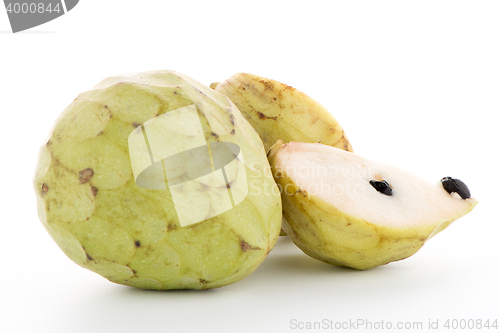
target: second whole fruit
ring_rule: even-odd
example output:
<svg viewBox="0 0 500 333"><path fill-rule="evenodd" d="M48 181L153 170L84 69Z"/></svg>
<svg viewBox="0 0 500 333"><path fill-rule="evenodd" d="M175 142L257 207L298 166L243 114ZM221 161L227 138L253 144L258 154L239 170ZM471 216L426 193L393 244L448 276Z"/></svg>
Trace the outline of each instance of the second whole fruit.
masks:
<svg viewBox="0 0 500 333"><path fill-rule="evenodd" d="M229 97L259 134L264 144L266 151L278 140L285 142L293 141L311 143L320 143L332 146L348 151L352 151L352 147L343 129L338 122L328 110L318 102L304 93L292 87L277 81L249 73L238 73L219 83L212 83L211 88Z"/></svg>

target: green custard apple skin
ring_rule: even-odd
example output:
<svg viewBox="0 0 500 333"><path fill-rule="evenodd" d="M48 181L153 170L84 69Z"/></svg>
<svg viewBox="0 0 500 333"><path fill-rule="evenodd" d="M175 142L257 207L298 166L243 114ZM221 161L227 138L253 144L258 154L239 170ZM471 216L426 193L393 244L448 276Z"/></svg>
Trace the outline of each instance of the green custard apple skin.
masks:
<svg viewBox="0 0 500 333"><path fill-rule="evenodd" d="M266 151L279 140L286 142L293 141L311 143L320 143L332 146L348 151L352 151L351 145L341 126L328 110L314 99L294 88L278 81L247 73L238 73L219 83L214 83L210 86L217 91L229 97L259 134L264 144Z"/></svg>
<svg viewBox="0 0 500 333"><path fill-rule="evenodd" d="M105 79L92 89L79 95L64 111L55 124L48 142L41 147L34 182L39 218L50 235L66 255L77 264L101 275L112 282L145 289L209 289L225 286L243 279L256 269L275 245L281 226L281 199L271 174L265 151L259 136L229 99L183 74L172 71L153 71L141 73L115 76ZM246 175L248 194L233 208L198 223L181 226L170 189L154 190L137 186L129 149L129 137L134 130L140 130L150 120L183 108L189 108L198 114L204 138L208 145L219 142L235 143L241 150L243 167L233 172L227 171L227 187L237 195L231 184L241 180L241 175ZM220 203L215 192L208 192L204 183L193 181L192 194L205 204L207 214L220 208ZM164 144L174 146L178 141L176 137L166 137Z"/></svg>
<svg viewBox="0 0 500 333"><path fill-rule="evenodd" d="M470 212L478 202L473 198L463 199L454 194L449 194L439 185L430 184L405 171L363 159L351 153L318 144L307 144L292 142L285 144L279 140L268 153L273 174L282 194L283 212L284 216L282 228L297 246L306 254L321 261L334 265L364 270L407 258L416 253L427 241L446 228L454 221ZM370 178L379 181L388 180L395 194L386 195L376 191L369 182ZM337 182L328 180L328 177L336 177L341 180ZM327 159L328 154L333 154L337 159ZM327 161L314 164L314 160ZM342 168L336 162L345 164Z"/></svg>

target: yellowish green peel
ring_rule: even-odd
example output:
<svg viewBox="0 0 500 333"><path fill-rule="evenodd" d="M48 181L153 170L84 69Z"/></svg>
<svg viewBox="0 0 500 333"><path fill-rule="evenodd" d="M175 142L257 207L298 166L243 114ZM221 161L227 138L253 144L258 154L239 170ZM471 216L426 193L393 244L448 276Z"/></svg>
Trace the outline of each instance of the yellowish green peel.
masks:
<svg viewBox="0 0 500 333"><path fill-rule="evenodd" d="M229 97L259 134L267 151L278 139L286 143L290 141L313 143L320 143L332 146L348 151L353 150L341 126L328 110L319 103L304 93L286 84L249 73L238 73L219 83L213 83L210 87Z"/></svg>
<svg viewBox="0 0 500 333"><path fill-rule="evenodd" d="M113 282L145 289L211 289L234 283L246 277L256 269L274 246L280 231L281 221L281 201L270 171L264 148L258 135L228 98L184 75L173 71L155 71L110 77L89 91L82 93L64 111L56 123L49 141L42 147L34 181L39 217L52 238L69 258L79 265L97 273ZM152 119L181 108L195 105L206 142L225 142L237 144L241 150L246 180L249 187L248 195L232 209L198 223L181 227L170 191L147 189L136 185L129 155L128 136L137 128ZM210 209L216 210L218 201L204 192L204 185L200 182L196 195L205 194ZM178 138L172 137L162 144L171 145L178 143ZM229 185L238 177L228 171Z"/></svg>

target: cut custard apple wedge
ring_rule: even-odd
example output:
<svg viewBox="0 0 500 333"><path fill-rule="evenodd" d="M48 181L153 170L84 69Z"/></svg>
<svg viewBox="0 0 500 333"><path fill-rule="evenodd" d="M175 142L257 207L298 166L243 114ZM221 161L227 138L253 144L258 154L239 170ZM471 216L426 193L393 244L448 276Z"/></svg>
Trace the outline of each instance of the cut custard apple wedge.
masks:
<svg viewBox="0 0 500 333"><path fill-rule="evenodd" d="M279 139L286 143L290 141L317 143L321 143L349 151L353 150L341 126L328 110L315 100L299 90L280 82L256 75L247 73L238 73L219 83L212 83L210 87L228 97L237 107L259 134L264 144L266 151Z"/></svg>
<svg viewBox="0 0 500 333"><path fill-rule="evenodd" d="M417 252L426 242L453 222L471 211L477 203L463 182L447 176L437 184L430 184L414 174L395 167L372 161L334 147L318 144L292 142L285 144L279 140L268 153L273 175L281 191L284 217L282 227L296 245L309 256L330 264L364 270L406 258Z"/></svg>

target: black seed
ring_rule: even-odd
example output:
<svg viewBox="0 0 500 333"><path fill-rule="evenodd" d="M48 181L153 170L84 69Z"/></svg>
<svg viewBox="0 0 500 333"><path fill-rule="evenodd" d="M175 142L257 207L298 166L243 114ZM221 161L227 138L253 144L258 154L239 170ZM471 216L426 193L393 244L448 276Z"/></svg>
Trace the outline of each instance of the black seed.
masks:
<svg viewBox="0 0 500 333"><path fill-rule="evenodd" d="M450 177L445 177L441 179L441 183L442 183L444 189L450 194L454 192L458 194L462 199L467 199L471 197L470 191L469 190L467 186L461 180Z"/></svg>
<svg viewBox="0 0 500 333"><path fill-rule="evenodd" d="M386 195L391 196L393 193L392 187L390 185L387 181L383 180L382 181L370 180L369 183L379 192Z"/></svg>

